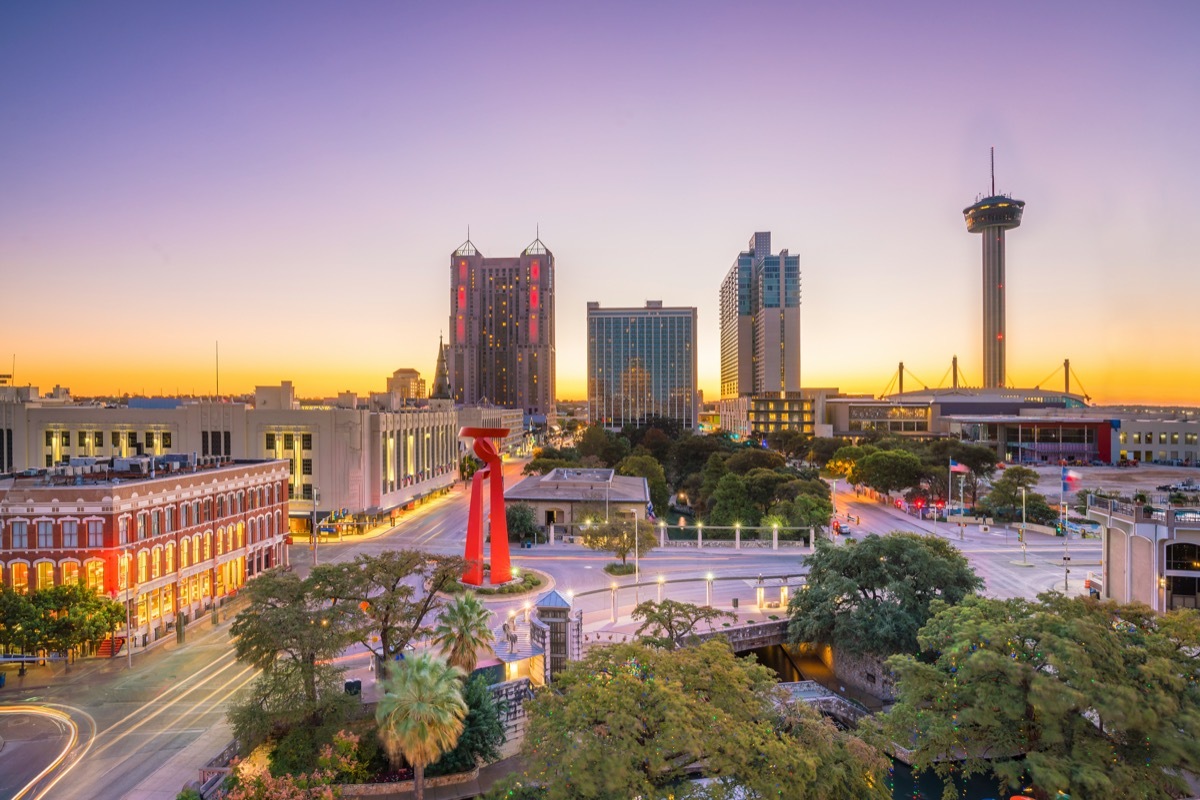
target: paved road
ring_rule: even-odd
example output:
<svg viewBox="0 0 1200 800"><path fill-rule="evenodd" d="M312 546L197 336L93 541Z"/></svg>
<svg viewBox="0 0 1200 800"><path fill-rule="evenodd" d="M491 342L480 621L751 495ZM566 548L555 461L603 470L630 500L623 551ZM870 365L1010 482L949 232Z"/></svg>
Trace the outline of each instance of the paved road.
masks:
<svg viewBox="0 0 1200 800"><path fill-rule="evenodd" d="M68 721L47 713L39 708L20 705L0 707L0 740L3 744L0 754L0 800L10 800L19 796L26 796L32 782L49 769L71 743L73 731Z"/></svg>
<svg viewBox="0 0 1200 800"><path fill-rule="evenodd" d="M50 798L121 798L176 753L222 720L230 697L253 679L254 671L234 662L228 634L230 614L226 616L215 628L207 617L190 626L187 646L167 645L135 656L134 668L128 671L123 660L90 660L73 666L35 669L25 679L11 680L3 699L72 705L82 734ZM728 547L706 547L702 550L674 548L656 549L639 560L644 587L632 589L633 576L618 579L618 615L626 617L637 600L657 597L657 577L670 581L699 577L690 583L668 583L668 596L693 602L707 600L706 574L747 576L748 580L715 582L712 601L723 606L736 596L747 606L756 593L751 576L804 572L801 561L806 551L797 548L732 550ZM1062 586L1063 540L1031 534L1026 556L1034 567L1014 566L1022 557L1014 535L1006 542L1003 532L987 533L968 527L963 540L943 523L936 532L958 545L987 583L988 595L1032 597L1044 590ZM468 495L461 486L407 514L394 529L373 536L321 543L318 555L320 563L349 560L361 553L378 553L387 549L417 547L439 553L461 553L464 546ZM612 556L560 543L513 551L513 565L549 573L560 591L577 593L608 587L614 580L602 571ZM888 506L839 489L835 501L839 512L861 517L855 533L913 530L929 532L932 526ZM1099 543L1071 541L1070 546L1075 568L1071 590L1081 591L1085 561L1099 560ZM599 623L611 614L611 594L602 592L577 599L588 623ZM306 543L291 547L291 564L303 574L312 563L312 553ZM498 614L522 607L524 600L499 600L488 603ZM509 485L519 479L521 462L504 466ZM351 651L346 661L355 664L362 654ZM778 599L778 588L769 591L768 599Z"/></svg>

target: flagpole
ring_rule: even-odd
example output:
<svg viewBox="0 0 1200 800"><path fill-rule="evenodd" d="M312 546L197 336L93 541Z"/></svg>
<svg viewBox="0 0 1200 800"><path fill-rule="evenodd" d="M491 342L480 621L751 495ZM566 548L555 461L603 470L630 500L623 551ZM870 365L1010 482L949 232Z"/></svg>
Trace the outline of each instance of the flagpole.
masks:
<svg viewBox="0 0 1200 800"><path fill-rule="evenodd" d="M1069 532L1066 525L1065 491L1067 486L1068 468L1063 465L1060 486L1060 511L1061 525L1064 538L1064 554L1063 558L1064 570L1064 595L1069 591Z"/></svg>

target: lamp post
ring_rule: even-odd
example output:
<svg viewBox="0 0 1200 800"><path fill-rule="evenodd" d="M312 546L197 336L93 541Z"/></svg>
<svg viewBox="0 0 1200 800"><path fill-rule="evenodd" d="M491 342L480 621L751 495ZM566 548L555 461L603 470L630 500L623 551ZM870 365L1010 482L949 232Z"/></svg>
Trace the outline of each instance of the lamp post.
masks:
<svg viewBox="0 0 1200 800"><path fill-rule="evenodd" d="M657 579L657 600L658 604L662 604L662 597L663 587L665 583L665 576L660 574Z"/></svg>
<svg viewBox="0 0 1200 800"><path fill-rule="evenodd" d="M638 525L638 519L635 513L633 520L633 533L635 549L635 608L640 602L640 593L638 585L640 581L640 576L639 553L640 550L638 538L639 534Z"/></svg>
<svg viewBox="0 0 1200 800"><path fill-rule="evenodd" d="M313 562L314 566L318 564L318 546L319 542L318 535L318 529L317 512L320 494L318 487L314 486L312 494L313 495L312 514L312 542Z"/></svg>
<svg viewBox="0 0 1200 800"><path fill-rule="evenodd" d="M713 574L711 572L706 574L706 607L712 607Z"/></svg>
<svg viewBox="0 0 1200 800"><path fill-rule="evenodd" d="M1021 543L1024 544L1025 540L1026 516L1026 487L1022 486L1021 488L1022 500L1022 520L1019 538Z"/></svg>

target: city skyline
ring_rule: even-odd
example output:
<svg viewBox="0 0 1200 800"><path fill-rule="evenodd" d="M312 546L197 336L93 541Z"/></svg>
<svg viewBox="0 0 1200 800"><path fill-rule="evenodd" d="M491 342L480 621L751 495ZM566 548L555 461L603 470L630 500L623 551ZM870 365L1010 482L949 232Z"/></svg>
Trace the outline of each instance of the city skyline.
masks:
<svg viewBox="0 0 1200 800"><path fill-rule="evenodd" d="M802 384L879 394L900 362L935 387L955 355L972 385L982 384L979 242L962 227L961 209L988 192L988 147L996 146L997 189L1027 201L1031 213L1007 246L1007 382L1030 387L1053 375L1065 357L1095 401L1200 404L1200 370L1191 369L1189 341L1200 340L1190 303L1200 291L1189 232L1199 157L1188 140L1200 119L1196 82L1200 58L1190 40L1200 9L1173 2L1138 7L1017 3L1001 18L937 2L910 8L877 3L856 10L697 6L684 15L669 6L453 5L435 8L226 5L178 8L131 2L118 10L45 4L0 9L0 173L8 190L0 197L0 373L15 353L17 384L68 385L75 394L214 394L216 341L223 395L291 379L304 397L377 390L398 367L432 378L438 333L449 338L445 263L467 233L485 254L518 253L539 235L556 257L558 398L585 398L586 301L628 308L652 300L698 308L698 373L706 400L719 397L720 347L717 288L748 231L770 231L800 259L804 289Z"/></svg>

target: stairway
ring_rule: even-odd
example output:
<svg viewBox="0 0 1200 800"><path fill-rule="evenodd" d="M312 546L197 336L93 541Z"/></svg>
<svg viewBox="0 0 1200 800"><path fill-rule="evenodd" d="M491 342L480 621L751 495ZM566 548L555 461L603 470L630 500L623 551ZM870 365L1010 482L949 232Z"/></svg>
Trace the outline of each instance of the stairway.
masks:
<svg viewBox="0 0 1200 800"><path fill-rule="evenodd" d="M103 658L110 658L120 653L126 642L126 637L117 637L113 638L108 638L102 641L95 656Z"/></svg>

